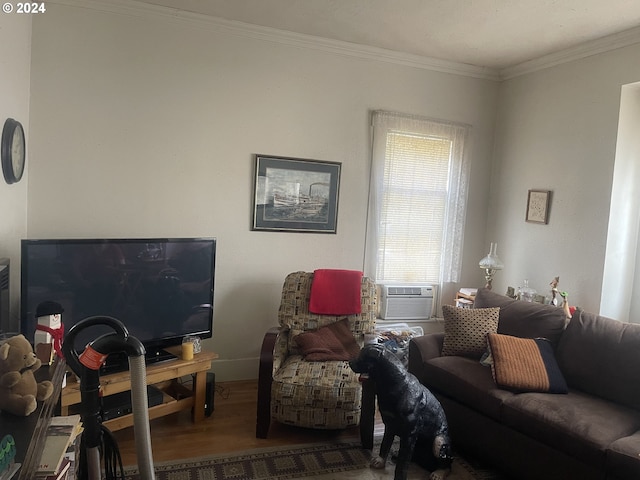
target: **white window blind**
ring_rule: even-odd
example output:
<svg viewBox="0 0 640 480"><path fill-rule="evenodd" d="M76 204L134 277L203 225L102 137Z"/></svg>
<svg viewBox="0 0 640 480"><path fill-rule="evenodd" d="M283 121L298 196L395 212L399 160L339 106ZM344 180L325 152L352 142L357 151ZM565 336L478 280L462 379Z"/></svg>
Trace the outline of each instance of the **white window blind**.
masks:
<svg viewBox="0 0 640 480"><path fill-rule="evenodd" d="M366 273L378 282L384 281L441 283L457 281L460 273L462 241L466 204L469 168L464 153L464 146L469 127L461 125L376 110L372 115L373 136L371 187L365 266Z"/></svg>

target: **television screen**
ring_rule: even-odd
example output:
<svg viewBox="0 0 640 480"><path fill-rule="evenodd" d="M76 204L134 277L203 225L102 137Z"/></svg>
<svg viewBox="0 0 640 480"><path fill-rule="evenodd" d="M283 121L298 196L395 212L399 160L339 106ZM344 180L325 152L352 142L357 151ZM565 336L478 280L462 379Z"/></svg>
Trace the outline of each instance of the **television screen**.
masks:
<svg viewBox="0 0 640 480"><path fill-rule="evenodd" d="M32 341L37 321L36 313L38 305L47 301L59 303L63 307L62 319L66 332L79 321L90 316L109 316L120 320L132 335L142 342L149 351L181 343L184 336L193 334L206 339L212 336L216 241L212 238L176 239L105 239L23 240L21 257L21 332ZM76 349L80 349L102 334L114 332L109 327L94 326L81 333L76 340Z"/></svg>

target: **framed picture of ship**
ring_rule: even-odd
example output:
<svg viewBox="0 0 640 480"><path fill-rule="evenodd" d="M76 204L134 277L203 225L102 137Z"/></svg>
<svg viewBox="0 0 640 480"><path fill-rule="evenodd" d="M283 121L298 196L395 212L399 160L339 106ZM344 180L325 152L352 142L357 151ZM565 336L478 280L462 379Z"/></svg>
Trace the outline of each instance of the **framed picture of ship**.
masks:
<svg viewBox="0 0 640 480"><path fill-rule="evenodd" d="M257 230L304 232L327 233L336 233L341 163L304 159L256 155L253 220L252 229Z"/></svg>

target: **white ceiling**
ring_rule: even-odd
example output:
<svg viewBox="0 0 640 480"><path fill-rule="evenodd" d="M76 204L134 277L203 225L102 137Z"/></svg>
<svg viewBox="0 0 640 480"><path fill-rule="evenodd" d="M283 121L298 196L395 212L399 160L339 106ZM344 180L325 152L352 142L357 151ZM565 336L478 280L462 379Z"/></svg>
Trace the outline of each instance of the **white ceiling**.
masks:
<svg viewBox="0 0 640 480"><path fill-rule="evenodd" d="M432 58L500 70L567 49L599 38L640 27L640 0L142 0L148 3L200 14L287 31Z"/></svg>

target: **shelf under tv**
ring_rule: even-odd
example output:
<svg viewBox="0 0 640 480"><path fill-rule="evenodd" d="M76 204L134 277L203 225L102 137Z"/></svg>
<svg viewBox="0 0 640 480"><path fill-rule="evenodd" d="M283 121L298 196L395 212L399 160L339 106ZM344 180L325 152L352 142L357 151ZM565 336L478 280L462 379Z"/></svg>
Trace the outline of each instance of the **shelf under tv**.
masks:
<svg viewBox="0 0 640 480"><path fill-rule="evenodd" d="M164 392L162 403L149 408L149 418L153 419L183 410L192 409L192 422L197 422L205 419L206 373L211 367L213 360L218 358L218 354L204 350L194 356L193 360L183 360L179 357L180 345L166 349L177 358L152 364L146 370L147 385L154 385ZM129 370L106 375L99 377L103 396L107 396L131 389ZM67 385L61 392L61 415L67 415L80 405L81 397L79 383L69 381ZM106 421L104 425L112 431L128 427L133 425L133 415L129 414ZM179 384L176 380L186 375L194 375L193 385L191 390Z"/></svg>

